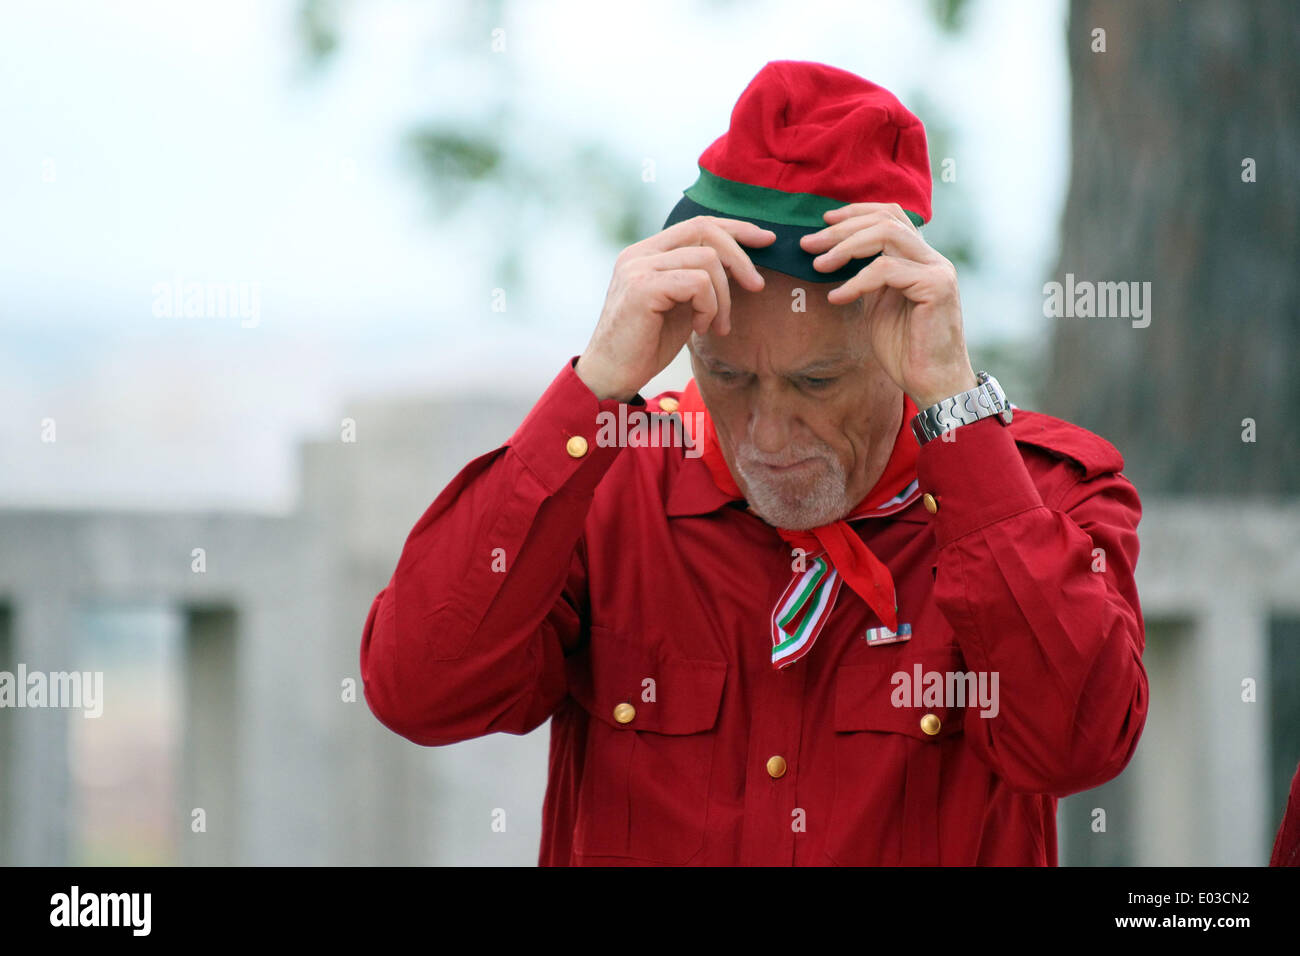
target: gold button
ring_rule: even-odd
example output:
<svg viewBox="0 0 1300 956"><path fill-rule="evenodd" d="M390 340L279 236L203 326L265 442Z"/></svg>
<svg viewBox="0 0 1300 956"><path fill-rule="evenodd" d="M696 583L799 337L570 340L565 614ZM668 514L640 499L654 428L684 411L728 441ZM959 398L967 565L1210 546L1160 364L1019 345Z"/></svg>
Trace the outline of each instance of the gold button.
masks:
<svg viewBox="0 0 1300 956"><path fill-rule="evenodd" d="M767 771L772 778L779 778L783 776L787 769L787 764L785 759L781 755L776 755L769 758L766 764Z"/></svg>
<svg viewBox="0 0 1300 956"><path fill-rule="evenodd" d="M586 439L578 434L569 438L566 444L566 450L569 455L574 458L581 458L588 452L588 443Z"/></svg>
<svg viewBox="0 0 1300 956"><path fill-rule="evenodd" d="M670 397L666 397L660 400L660 407L662 411L670 414L675 412L679 409L679 404L677 400Z"/></svg>
<svg viewBox="0 0 1300 956"><path fill-rule="evenodd" d="M936 498L930 493L923 494L923 503L926 510L931 514L936 514L938 510L938 506Z"/></svg>
<svg viewBox="0 0 1300 956"><path fill-rule="evenodd" d="M625 702L617 704L614 710L613 715L615 720L620 723L625 724L631 722L635 716L635 708L630 704Z"/></svg>
<svg viewBox="0 0 1300 956"><path fill-rule="evenodd" d="M938 717L932 713L928 713L921 718L920 725L923 732L929 735L934 735L939 733L941 727L941 723Z"/></svg>

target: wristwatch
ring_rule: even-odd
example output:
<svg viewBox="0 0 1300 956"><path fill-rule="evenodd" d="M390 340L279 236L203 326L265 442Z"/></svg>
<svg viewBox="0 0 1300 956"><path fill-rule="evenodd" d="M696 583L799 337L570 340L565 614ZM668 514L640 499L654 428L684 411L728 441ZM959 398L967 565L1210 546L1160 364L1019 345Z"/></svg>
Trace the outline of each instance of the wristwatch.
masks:
<svg viewBox="0 0 1300 956"><path fill-rule="evenodd" d="M923 410L912 419L912 430L919 444L923 445L951 429L995 415L1000 416L1003 422L1009 424L1012 419L1012 407L996 379L983 370L976 375L978 384L975 388L943 400Z"/></svg>

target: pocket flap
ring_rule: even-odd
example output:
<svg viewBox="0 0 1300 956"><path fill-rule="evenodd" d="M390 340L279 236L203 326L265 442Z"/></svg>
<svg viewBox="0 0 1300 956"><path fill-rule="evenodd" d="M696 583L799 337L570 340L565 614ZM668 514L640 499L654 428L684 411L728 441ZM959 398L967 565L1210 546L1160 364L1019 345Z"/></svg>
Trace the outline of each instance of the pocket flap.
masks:
<svg viewBox="0 0 1300 956"><path fill-rule="evenodd" d="M979 706L979 697L950 695L949 690L957 690L957 681L948 676L966 673L959 649L954 646L933 649L899 658L896 662L842 665L837 669L835 681L834 724L836 731L876 731L906 734L925 741L941 740L961 730L967 706ZM937 696L934 676L938 674ZM961 690L972 686L967 680Z"/></svg>
<svg viewBox="0 0 1300 956"><path fill-rule="evenodd" d="M615 729L677 735L700 733L712 729L716 722L728 667L724 661L661 657L653 648L602 627L592 627L591 639L584 651L565 660L570 694L586 711Z"/></svg>

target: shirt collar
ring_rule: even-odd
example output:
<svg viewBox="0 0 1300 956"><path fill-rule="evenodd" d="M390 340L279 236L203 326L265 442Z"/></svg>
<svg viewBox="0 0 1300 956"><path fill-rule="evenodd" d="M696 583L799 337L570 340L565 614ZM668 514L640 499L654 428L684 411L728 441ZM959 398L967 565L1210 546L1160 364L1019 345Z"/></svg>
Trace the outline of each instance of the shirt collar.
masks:
<svg viewBox="0 0 1300 956"><path fill-rule="evenodd" d="M682 456L679 460L674 454L673 459L675 465L669 478L670 486L666 503L666 512L669 517L677 517L708 514L734 503L743 503L743 498L730 496L718 488L702 459Z"/></svg>

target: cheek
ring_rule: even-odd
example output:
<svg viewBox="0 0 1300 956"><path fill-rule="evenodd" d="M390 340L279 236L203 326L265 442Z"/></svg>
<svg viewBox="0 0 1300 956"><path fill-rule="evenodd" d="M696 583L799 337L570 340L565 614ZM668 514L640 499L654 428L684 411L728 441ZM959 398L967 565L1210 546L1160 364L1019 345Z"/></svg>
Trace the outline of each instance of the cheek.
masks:
<svg viewBox="0 0 1300 956"><path fill-rule="evenodd" d="M882 383L874 378L868 378L836 402L833 412L822 435L849 469L867 459L879 439L872 425L873 418L889 409L899 409L901 400L888 382ZM888 440L892 445L894 433L887 428Z"/></svg>
<svg viewBox="0 0 1300 956"><path fill-rule="evenodd" d="M828 448L843 466L846 471L851 473L866 456L869 445L859 426L848 420L838 418L817 428L815 432L816 437L824 446Z"/></svg>
<svg viewBox="0 0 1300 956"><path fill-rule="evenodd" d="M808 430L819 440L833 449L841 456L849 450L854 443L854 431L861 426L854 421L861 416L862 401L856 394L836 395L832 400L810 405L805 411L803 418Z"/></svg>
<svg viewBox="0 0 1300 956"><path fill-rule="evenodd" d="M863 454L863 448L849 436L840 433L828 442L837 460L842 464L846 472L852 472L857 464L861 459Z"/></svg>

